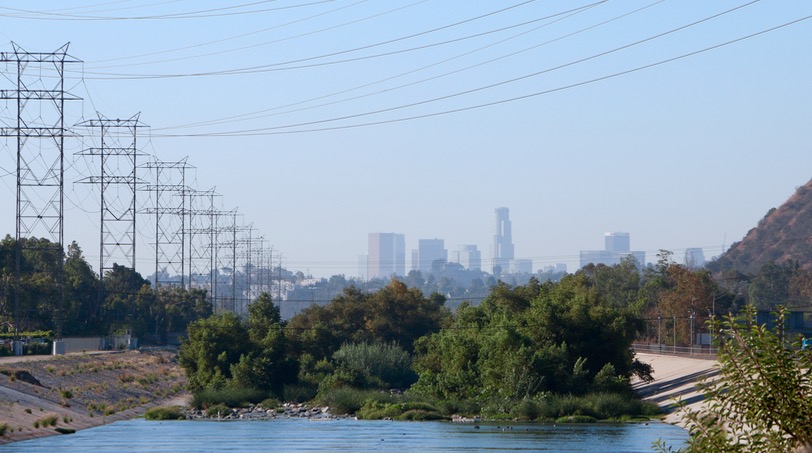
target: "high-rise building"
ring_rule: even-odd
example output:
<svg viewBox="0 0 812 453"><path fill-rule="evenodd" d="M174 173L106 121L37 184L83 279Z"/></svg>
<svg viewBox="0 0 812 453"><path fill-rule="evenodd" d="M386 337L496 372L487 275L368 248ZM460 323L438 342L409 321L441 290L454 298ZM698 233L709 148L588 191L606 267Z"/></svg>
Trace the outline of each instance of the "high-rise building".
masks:
<svg viewBox="0 0 812 453"><path fill-rule="evenodd" d="M452 258L449 260L458 263L468 270L481 270L481 253L476 245L460 245L457 251L452 252Z"/></svg>
<svg viewBox="0 0 812 453"><path fill-rule="evenodd" d="M685 252L685 265L690 269L697 269L705 267L705 260L704 253L702 248L687 248Z"/></svg>
<svg viewBox="0 0 812 453"><path fill-rule="evenodd" d="M402 234L390 233L369 233L368 238L367 279L382 278L388 278L394 275L401 276L405 276L405 236Z"/></svg>
<svg viewBox="0 0 812 453"><path fill-rule="evenodd" d="M438 261L443 264L447 263L448 255L447 251L444 247L444 241L441 239L420 239L418 245L418 270L424 274L430 273Z"/></svg>
<svg viewBox="0 0 812 453"><path fill-rule="evenodd" d="M493 241L491 253L493 267L499 266L503 272L508 272L510 268L510 262L514 257L514 246L512 242L511 222L509 219L509 209L505 207L495 208L495 233L493 237Z"/></svg>
<svg viewBox="0 0 812 453"><path fill-rule="evenodd" d="M623 232L607 232L605 235L605 251L620 253L629 252L630 250L630 237L629 233Z"/></svg>
<svg viewBox="0 0 812 453"><path fill-rule="evenodd" d="M533 263L532 259L515 259L511 261L511 267L510 272L513 274L533 274Z"/></svg>
<svg viewBox="0 0 812 453"><path fill-rule="evenodd" d="M630 237L629 233L613 232L607 232L605 235L605 250L584 250L580 251L580 267L583 267L591 263L596 264L603 264L609 266L619 264L623 258L629 256L633 257L641 269L645 264L645 251L630 251Z"/></svg>
<svg viewBox="0 0 812 453"><path fill-rule="evenodd" d="M358 255L358 277L363 281L367 280L368 270L368 255Z"/></svg>

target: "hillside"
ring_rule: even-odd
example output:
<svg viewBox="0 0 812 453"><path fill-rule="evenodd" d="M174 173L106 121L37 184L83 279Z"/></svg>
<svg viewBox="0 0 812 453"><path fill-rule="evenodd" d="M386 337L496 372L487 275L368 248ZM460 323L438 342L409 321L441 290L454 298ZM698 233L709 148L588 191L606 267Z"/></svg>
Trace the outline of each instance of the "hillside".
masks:
<svg viewBox="0 0 812 453"><path fill-rule="evenodd" d="M0 437L0 444L56 434L57 428L79 430L140 415L149 407L183 395L186 378L173 353L168 351L153 351L149 352L130 351L87 355L0 357L0 426L6 425L6 431Z"/></svg>
<svg viewBox="0 0 812 453"><path fill-rule="evenodd" d="M756 227L751 229L741 241L735 243L718 259L707 267L714 272L738 271L747 274L756 274L763 264L770 262L781 263L789 261L797 261L803 268L812 269L812 179L803 186L799 187L793 195L780 207L770 209Z"/></svg>

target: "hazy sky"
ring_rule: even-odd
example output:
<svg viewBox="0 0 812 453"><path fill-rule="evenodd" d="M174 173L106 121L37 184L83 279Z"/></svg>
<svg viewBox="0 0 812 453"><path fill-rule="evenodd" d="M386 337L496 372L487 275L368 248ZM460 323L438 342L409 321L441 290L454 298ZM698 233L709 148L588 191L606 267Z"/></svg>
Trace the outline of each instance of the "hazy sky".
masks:
<svg viewBox="0 0 812 453"><path fill-rule="evenodd" d="M409 251L422 238L443 238L449 251L461 244L477 244L488 262L495 207L509 206L517 258L533 258L535 268L563 261L574 272L580 249L602 249L604 231L630 232L632 249L646 251L650 261L661 247L681 256L686 247L703 247L708 258L743 237L770 208L780 205L812 176L812 59L812 3L807 0L719 1L552 1L362 0L190 1L127 0L37 1L8 0L0 5L0 52L12 52L12 41L28 51L50 52L69 42L69 54L85 62L69 71L68 87L84 101L69 104L67 124L95 117L127 118L138 112L150 129L140 138L141 150L164 162L184 159L196 168L188 182L199 191L216 186L224 210L238 207L244 223L251 223L283 257L286 267L320 276L356 274L358 255L366 253L368 232L403 232ZM95 269L98 258L98 188L73 182L96 172L93 162L73 154L84 146L78 139L66 144L65 240L77 240ZM14 235L16 142L0 142L0 231ZM154 270L154 229L139 219L138 268L145 276ZM2 121L15 117L15 106L1 106ZM6 86L14 68L0 65Z"/></svg>

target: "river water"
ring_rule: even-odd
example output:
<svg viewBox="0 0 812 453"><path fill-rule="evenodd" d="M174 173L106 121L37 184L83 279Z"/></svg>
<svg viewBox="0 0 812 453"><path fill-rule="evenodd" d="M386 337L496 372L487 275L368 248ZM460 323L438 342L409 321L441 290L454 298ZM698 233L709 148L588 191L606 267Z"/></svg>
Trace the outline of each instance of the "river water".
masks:
<svg viewBox="0 0 812 453"><path fill-rule="evenodd" d="M59 435L0 446L0 451L53 452L71 451L94 452L212 452L235 451L319 452L328 451L363 452L472 452L483 451L540 452L651 452L653 442L659 438L676 447L682 447L688 436L685 430L664 423L590 424L555 425L549 424L509 424L483 423L478 425L437 422L358 421L350 419L323 421L310 421L306 419L290 419L258 421L150 421L136 418L82 431L72 435Z"/></svg>

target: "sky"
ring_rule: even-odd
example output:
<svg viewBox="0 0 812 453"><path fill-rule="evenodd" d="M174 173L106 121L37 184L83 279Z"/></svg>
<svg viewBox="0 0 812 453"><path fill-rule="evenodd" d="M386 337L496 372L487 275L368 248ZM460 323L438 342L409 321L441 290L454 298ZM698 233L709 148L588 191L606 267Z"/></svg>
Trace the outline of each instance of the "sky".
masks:
<svg viewBox="0 0 812 453"><path fill-rule="evenodd" d="M251 225L285 267L323 278L334 274L357 275L358 256L366 253L368 232L405 233L407 250L415 249L419 239L441 238L450 251L462 244L477 244L488 263L496 207L509 207L517 258L533 259L535 269L562 262L575 272L580 250L602 249L605 231L629 232L632 250L643 250L652 261L659 249L671 250L678 259L688 247L702 247L709 259L745 236L771 208L779 206L812 177L812 81L809 45L812 41L812 3L805 0L718 1L668 0L629 1L277 0L273 1L129 0L37 1L8 0L0 4L0 52L14 53L12 42L28 52L52 52L69 42L68 54L83 62L67 65L65 87L83 100L66 103L65 123L70 126L92 118L125 119L140 113L139 147L141 161L188 162L187 186L196 191L216 189L219 211L237 209L241 225ZM65 140L65 241L77 240L90 264L99 267L99 186L77 182L99 172L97 160L76 154L96 139L88 135ZM17 142L15 138L0 138L0 233L15 235ZM139 195L137 270L150 275L155 268L155 229L148 218L149 194ZM16 65L0 64L0 89L15 89ZM0 123L16 124L16 103L0 105Z"/></svg>

